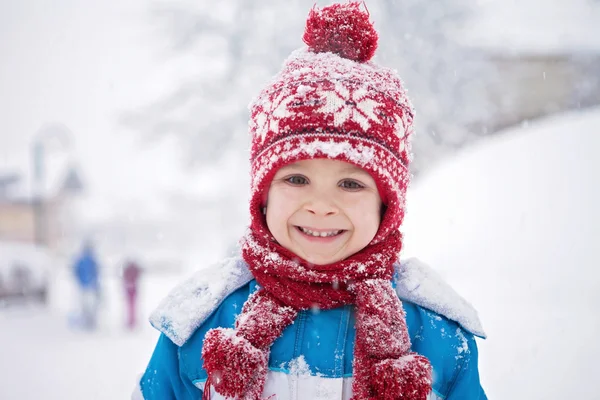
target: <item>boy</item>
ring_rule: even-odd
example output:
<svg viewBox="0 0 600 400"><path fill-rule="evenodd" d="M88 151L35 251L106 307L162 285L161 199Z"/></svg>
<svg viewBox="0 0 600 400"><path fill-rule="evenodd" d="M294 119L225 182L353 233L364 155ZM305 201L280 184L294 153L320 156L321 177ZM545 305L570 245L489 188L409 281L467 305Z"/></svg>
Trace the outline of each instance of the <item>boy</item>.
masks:
<svg viewBox="0 0 600 400"><path fill-rule="evenodd" d="M149 399L358 399L486 399L478 377L477 350L473 334L484 337L475 311L425 267L414 261L400 265L396 260L403 244L400 231L409 176L408 138L412 132L413 110L396 73L370 62L377 45L377 34L360 3L335 4L309 13L304 39L309 49L294 52L278 75L251 106L251 165L252 183L250 228L243 241L242 258L227 260L176 288L151 316L151 323L163 333L137 391L138 398Z"/></svg>

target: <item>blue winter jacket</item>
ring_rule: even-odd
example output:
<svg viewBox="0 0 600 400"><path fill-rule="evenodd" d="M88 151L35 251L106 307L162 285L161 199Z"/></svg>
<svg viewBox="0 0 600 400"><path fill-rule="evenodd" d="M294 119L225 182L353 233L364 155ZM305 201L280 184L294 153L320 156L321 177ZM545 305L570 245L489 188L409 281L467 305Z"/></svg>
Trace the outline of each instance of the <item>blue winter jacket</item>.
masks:
<svg viewBox="0 0 600 400"><path fill-rule="evenodd" d="M77 280L81 287L89 289L96 289L98 285L98 266L92 250L86 247L75 263L74 270Z"/></svg>
<svg viewBox="0 0 600 400"><path fill-rule="evenodd" d="M200 272L194 277L171 292L151 317L151 323L162 332L146 370L142 376L133 398L149 400L160 399L201 399L207 376L201 356L203 340L207 330L218 327L234 327L235 319L249 295L258 288L242 259L231 259L210 270ZM404 308L413 351L422 354L430 360L433 370L433 384L429 399L464 400L487 399L479 381L477 348L474 336L484 337L476 311L443 282L430 268L414 259L397 266L394 284ZM350 399L354 338L354 306L345 306L331 310L301 311L293 324L287 327L270 349L269 372L264 397L275 394L274 399ZM211 399L222 399L213 390Z"/></svg>

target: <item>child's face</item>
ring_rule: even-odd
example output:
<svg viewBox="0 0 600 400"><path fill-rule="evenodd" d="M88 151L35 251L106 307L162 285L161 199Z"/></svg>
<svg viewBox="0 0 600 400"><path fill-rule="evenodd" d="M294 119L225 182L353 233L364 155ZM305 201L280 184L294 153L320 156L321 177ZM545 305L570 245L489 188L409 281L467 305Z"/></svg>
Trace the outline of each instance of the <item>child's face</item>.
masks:
<svg viewBox="0 0 600 400"><path fill-rule="evenodd" d="M297 162L283 167L277 171L269 189L267 205L266 220L268 228L279 244L311 263L321 265L333 263L344 259L356 253L368 245L377 233L381 218L380 213L382 203L374 180L369 173L349 163L327 159L311 159Z"/></svg>

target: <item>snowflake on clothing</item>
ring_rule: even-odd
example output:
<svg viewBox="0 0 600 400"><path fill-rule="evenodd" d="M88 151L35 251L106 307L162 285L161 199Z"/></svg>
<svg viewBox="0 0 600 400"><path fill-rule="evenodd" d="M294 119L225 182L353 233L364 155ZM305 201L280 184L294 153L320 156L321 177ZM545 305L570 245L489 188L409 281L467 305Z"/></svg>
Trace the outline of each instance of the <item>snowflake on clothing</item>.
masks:
<svg viewBox="0 0 600 400"><path fill-rule="evenodd" d="M288 109L288 105L294 100L294 95L283 90L270 102L262 106L262 111L257 114L255 118L255 129L256 135L260 140L261 144L263 143L268 133L268 132L279 133L279 123L282 118L291 115Z"/></svg>
<svg viewBox="0 0 600 400"><path fill-rule="evenodd" d="M367 97L369 93L365 88L349 89L339 82L337 82L333 90L323 91L325 104L316 111L323 113L334 113L334 126L340 126L349 120L353 121L359 124L365 131L369 129L372 121L379 123L381 122L375 112L375 108L381 104L371 98Z"/></svg>

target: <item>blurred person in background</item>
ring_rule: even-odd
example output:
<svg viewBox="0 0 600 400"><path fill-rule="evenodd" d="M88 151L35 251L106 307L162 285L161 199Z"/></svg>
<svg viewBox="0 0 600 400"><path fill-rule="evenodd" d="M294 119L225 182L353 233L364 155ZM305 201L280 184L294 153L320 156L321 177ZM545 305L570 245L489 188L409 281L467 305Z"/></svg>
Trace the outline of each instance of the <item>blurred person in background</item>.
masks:
<svg viewBox="0 0 600 400"><path fill-rule="evenodd" d="M131 260L125 264L122 273L123 283L126 297L127 307L127 328L132 329L136 328L137 302L137 297L139 278L141 273L141 269L137 263Z"/></svg>
<svg viewBox="0 0 600 400"><path fill-rule="evenodd" d="M75 261L73 268L74 275L80 290L80 309L81 313L77 324L87 330L95 330L97 325L97 315L100 296L99 275L99 266L95 255L93 246L91 242L86 241L83 246L82 251Z"/></svg>

